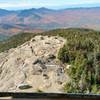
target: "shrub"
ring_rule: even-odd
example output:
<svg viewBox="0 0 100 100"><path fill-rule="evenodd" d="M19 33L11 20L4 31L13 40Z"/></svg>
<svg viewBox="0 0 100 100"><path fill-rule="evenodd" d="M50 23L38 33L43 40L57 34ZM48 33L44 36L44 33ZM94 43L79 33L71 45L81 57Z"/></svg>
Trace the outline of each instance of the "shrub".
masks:
<svg viewBox="0 0 100 100"><path fill-rule="evenodd" d="M68 63L70 60L68 51L67 50L65 45L64 47L60 49L58 55L58 59L59 59L64 63Z"/></svg>
<svg viewBox="0 0 100 100"><path fill-rule="evenodd" d="M86 30L82 29L84 30L79 29L77 30L70 29L66 32L62 33L59 34L62 36L66 38L67 40L67 41L63 48L61 48L58 54L58 59L59 59L64 63L68 63L72 64L68 71L67 71L69 75L72 80L72 81L75 85L74 86L76 87L73 87L72 83L64 85L66 86L64 87L67 92L72 92L76 91L85 93L89 92L93 92L92 90L94 89L94 85L97 85L95 90L97 90L96 93L98 93L99 89L97 84L100 84L100 42L100 32L98 32ZM81 84L81 88L80 86ZM95 91L94 92L95 94Z"/></svg>

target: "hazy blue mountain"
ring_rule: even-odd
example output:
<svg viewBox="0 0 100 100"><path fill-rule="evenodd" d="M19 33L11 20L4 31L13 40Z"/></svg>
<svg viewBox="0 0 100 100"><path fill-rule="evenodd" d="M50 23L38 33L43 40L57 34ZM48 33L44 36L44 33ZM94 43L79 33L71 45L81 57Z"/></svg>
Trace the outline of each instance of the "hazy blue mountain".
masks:
<svg viewBox="0 0 100 100"><path fill-rule="evenodd" d="M0 33L11 34L9 33L15 34L20 32L24 30L25 31L32 31L37 30L38 33L38 30L47 30L59 28L79 27L84 28L88 28L93 29L100 30L100 7L82 8L71 8L56 10L49 9L42 7L43 8L35 9L36 8L22 10L14 11L10 11L2 9L0 9Z"/></svg>

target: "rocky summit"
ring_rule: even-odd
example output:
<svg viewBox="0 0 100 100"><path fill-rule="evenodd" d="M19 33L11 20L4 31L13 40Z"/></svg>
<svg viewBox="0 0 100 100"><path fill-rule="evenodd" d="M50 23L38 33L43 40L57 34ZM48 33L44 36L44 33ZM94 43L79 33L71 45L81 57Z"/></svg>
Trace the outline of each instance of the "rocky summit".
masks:
<svg viewBox="0 0 100 100"><path fill-rule="evenodd" d="M7 51L0 53L0 92L63 92L63 87L66 82L66 80L69 80L69 78L66 74L65 72L65 68L63 64L62 65L58 59L57 61L57 54L60 48L64 46L65 41L66 40L61 37L55 36L43 36L40 35L36 36L22 45L17 47L18 48L13 48Z"/></svg>

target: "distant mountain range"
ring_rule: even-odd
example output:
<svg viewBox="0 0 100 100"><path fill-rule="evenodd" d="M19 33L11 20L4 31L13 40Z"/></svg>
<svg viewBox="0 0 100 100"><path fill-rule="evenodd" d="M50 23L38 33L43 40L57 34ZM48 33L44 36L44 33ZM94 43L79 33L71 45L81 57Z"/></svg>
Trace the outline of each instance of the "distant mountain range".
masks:
<svg viewBox="0 0 100 100"><path fill-rule="evenodd" d="M93 29L100 30L100 7L94 7L92 8L73 8L67 9L55 10L44 8L35 9L35 8L23 10L11 11L6 10L2 9L0 9L0 34L11 35L21 32L41 32L45 30L49 30L59 28L79 27L85 28L89 28Z"/></svg>

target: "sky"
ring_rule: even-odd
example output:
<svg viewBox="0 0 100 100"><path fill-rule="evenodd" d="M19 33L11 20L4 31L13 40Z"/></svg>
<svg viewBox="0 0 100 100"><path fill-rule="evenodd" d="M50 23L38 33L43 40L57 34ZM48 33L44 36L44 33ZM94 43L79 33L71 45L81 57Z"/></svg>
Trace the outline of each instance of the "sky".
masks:
<svg viewBox="0 0 100 100"><path fill-rule="evenodd" d="M61 9L65 8L80 7L95 7L100 6L100 0L0 0L0 8L4 9L13 10L22 9L35 8L39 8L44 7L54 9Z"/></svg>

